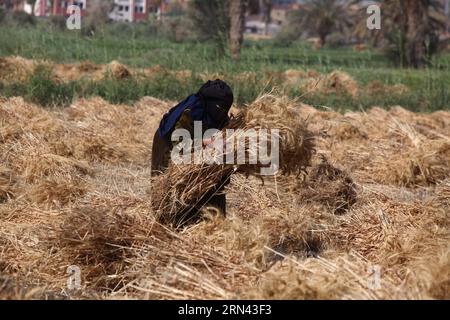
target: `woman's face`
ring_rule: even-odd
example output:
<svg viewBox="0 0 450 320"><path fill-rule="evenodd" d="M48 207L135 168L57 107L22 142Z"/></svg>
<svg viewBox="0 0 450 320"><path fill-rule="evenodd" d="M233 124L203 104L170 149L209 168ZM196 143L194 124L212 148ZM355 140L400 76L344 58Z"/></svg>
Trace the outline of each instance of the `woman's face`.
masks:
<svg viewBox="0 0 450 320"><path fill-rule="evenodd" d="M216 122L222 125L226 124L228 120L228 109L223 106L223 102L219 101L208 101L206 104L206 111L209 116Z"/></svg>

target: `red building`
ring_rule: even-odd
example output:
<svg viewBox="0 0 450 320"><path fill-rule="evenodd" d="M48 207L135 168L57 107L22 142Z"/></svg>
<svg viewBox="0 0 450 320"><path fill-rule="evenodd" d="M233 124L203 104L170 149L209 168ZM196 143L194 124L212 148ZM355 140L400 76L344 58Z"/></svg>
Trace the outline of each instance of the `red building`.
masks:
<svg viewBox="0 0 450 320"><path fill-rule="evenodd" d="M13 11L25 11L28 13L32 14L36 16L49 16L53 15L60 16L64 16L68 15L67 10L70 5L76 5L80 7L82 15L85 15L87 7L88 0L35 0L34 6L28 5L26 0L13 0L9 2L8 10L9 8ZM6 7L7 0L0 0L0 7ZM31 8L29 12L26 10L27 6Z"/></svg>
<svg viewBox="0 0 450 320"><path fill-rule="evenodd" d="M76 5L80 7L81 11L81 15L84 16L86 12L88 3L87 4L88 0L54 0L53 2L53 6L51 14L57 16L63 16L67 15L67 11L68 7L72 5Z"/></svg>

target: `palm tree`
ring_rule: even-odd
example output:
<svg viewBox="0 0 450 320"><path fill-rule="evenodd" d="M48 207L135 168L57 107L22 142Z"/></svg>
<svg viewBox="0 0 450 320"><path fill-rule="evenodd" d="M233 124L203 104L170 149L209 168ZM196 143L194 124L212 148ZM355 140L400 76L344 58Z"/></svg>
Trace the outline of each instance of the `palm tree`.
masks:
<svg viewBox="0 0 450 320"><path fill-rule="evenodd" d="M188 15L193 25L195 31L198 37L201 41L210 40L216 45L217 52L221 55L225 54L228 43L230 30L229 7L228 0L190 0L188 10Z"/></svg>
<svg viewBox="0 0 450 320"><path fill-rule="evenodd" d="M262 6L263 17L263 21L265 24L265 35L267 35L269 30L269 25L272 21L271 15L273 3L272 4L272 0L261 0Z"/></svg>
<svg viewBox="0 0 450 320"><path fill-rule="evenodd" d="M273 4L273 0L246 0L247 2L247 12L251 15L259 15L262 17L262 21L265 25L265 35L269 34L268 33L269 24L272 22L271 15Z"/></svg>
<svg viewBox="0 0 450 320"><path fill-rule="evenodd" d="M375 40L375 44L380 42L383 38L388 44L388 51L398 60L401 65L419 68L424 67L432 54L436 52L438 45L439 31L444 29L447 21L443 9L442 2L438 0L380 0L378 1L382 11L382 26L381 30L369 31L366 27L366 23L367 15L361 11L361 18L357 28L355 28L355 34L359 37L370 37Z"/></svg>
<svg viewBox="0 0 450 320"><path fill-rule="evenodd" d="M249 14L252 15L259 14L261 10L261 1L263 0L247 0L247 9Z"/></svg>
<svg viewBox="0 0 450 320"><path fill-rule="evenodd" d="M245 29L245 16L248 0L191 0L189 3L189 17L200 40L212 40L217 46L217 52L221 55L225 53L227 42L229 45L231 55L234 60L238 60L243 40L243 36Z"/></svg>
<svg viewBox="0 0 450 320"><path fill-rule="evenodd" d="M88 9L86 12L86 16L84 20L84 25L81 32L85 35L93 35L98 30L103 28L107 23L109 19L109 14L114 7L114 0L91 0L88 5Z"/></svg>
<svg viewBox="0 0 450 320"><path fill-rule="evenodd" d="M290 22L299 30L306 31L318 35L322 47L326 42L326 38L334 31L338 31L346 33L351 25L351 22L348 15L348 6L346 1L338 0L307 0L301 8L292 12L290 16Z"/></svg>
<svg viewBox="0 0 450 320"><path fill-rule="evenodd" d="M239 59L241 47L243 42L243 36L245 28L245 16L247 0L229 0L229 7L230 27L230 31L229 35L230 41L230 50L233 60Z"/></svg>

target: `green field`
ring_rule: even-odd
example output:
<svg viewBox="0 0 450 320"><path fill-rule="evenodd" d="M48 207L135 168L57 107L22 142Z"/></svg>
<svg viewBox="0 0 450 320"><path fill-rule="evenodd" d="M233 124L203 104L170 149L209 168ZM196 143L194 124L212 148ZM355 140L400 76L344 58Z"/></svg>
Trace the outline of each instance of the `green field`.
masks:
<svg viewBox="0 0 450 320"><path fill-rule="evenodd" d="M341 94L319 95L306 95L298 90L286 92L293 96L302 96L302 101L317 106L327 106L338 110L353 109L362 109L376 105L386 107L393 105L401 105L414 111L430 111L440 109L448 109L450 105L450 54L436 56L431 67L425 70L399 69L381 53L373 50L357 52L349 48L327 48L320 50L314 50L302 42L296 42L286 46L279 46L276 41L245 41L241 59L237 64L229 58L218 55L213 44L188 41L177 43L160 34L148 24L138 25L119 24L109 25L103 30L90 37L84 36L78 32L60 29L42 21L35 25L25 26L1 25L0 40L0 56L18 55L26 58L50 60L63 63L82 61L90 61L103 64L115 60L132 67L148 67L154 65L160 65L171 70L193 70L193 76L189 81L181 83L178 79L170 76L164 76L156 82L137 81L131 80L123 81L107 80L97 83L73 83L61 84L51 83L49 77L42 73L35 75L26 83L10 85L0 84L0 94L4 96L23 95L42 104L61 103L70 102L74 97L99 95L112 102L131 102L145 95L174 100L182 98L200 85L199 73L217 73L231 76L246 71L256 72L261 80L267 72L283 71L289 69L315 70L322 73L338 70L347 72L362 86L376 80L388 85L399 84L406 85L410 90L409 94L393 97L384 95L378 96L360 96L356 98ZM229 79L235 91L238 103L247 103L261 93L278 84L261 81L252 82ZM42 85L40 81L49 82Z"/></svg>

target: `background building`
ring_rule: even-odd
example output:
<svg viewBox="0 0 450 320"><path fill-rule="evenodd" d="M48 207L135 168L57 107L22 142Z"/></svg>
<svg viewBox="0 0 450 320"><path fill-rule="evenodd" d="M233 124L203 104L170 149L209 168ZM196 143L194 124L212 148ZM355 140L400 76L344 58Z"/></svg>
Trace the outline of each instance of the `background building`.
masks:
<svg viewBox="0 0 450 320"><path fill-rule="evenodd" d="M85 15L87 8L87 1L89 0L76 0L78 1L72 0L55 0L54 2L53 0L53 5L51 10L51 14L55 16L62 16L67 15L67 8L71 5L76 5L80 7L82 16ZM44 2L46 1L41 1Z"/></svg>
<svg viewBox="0 0 450 320"><path fill-rule="evenodd" d="M114 0L114 7L112 11L109 15L110 19L114 21L119 21L134 22L145 21L149 19L149 14L157 14L160 10L159 6L156 5L154 1L146 0Z"/></svg>

